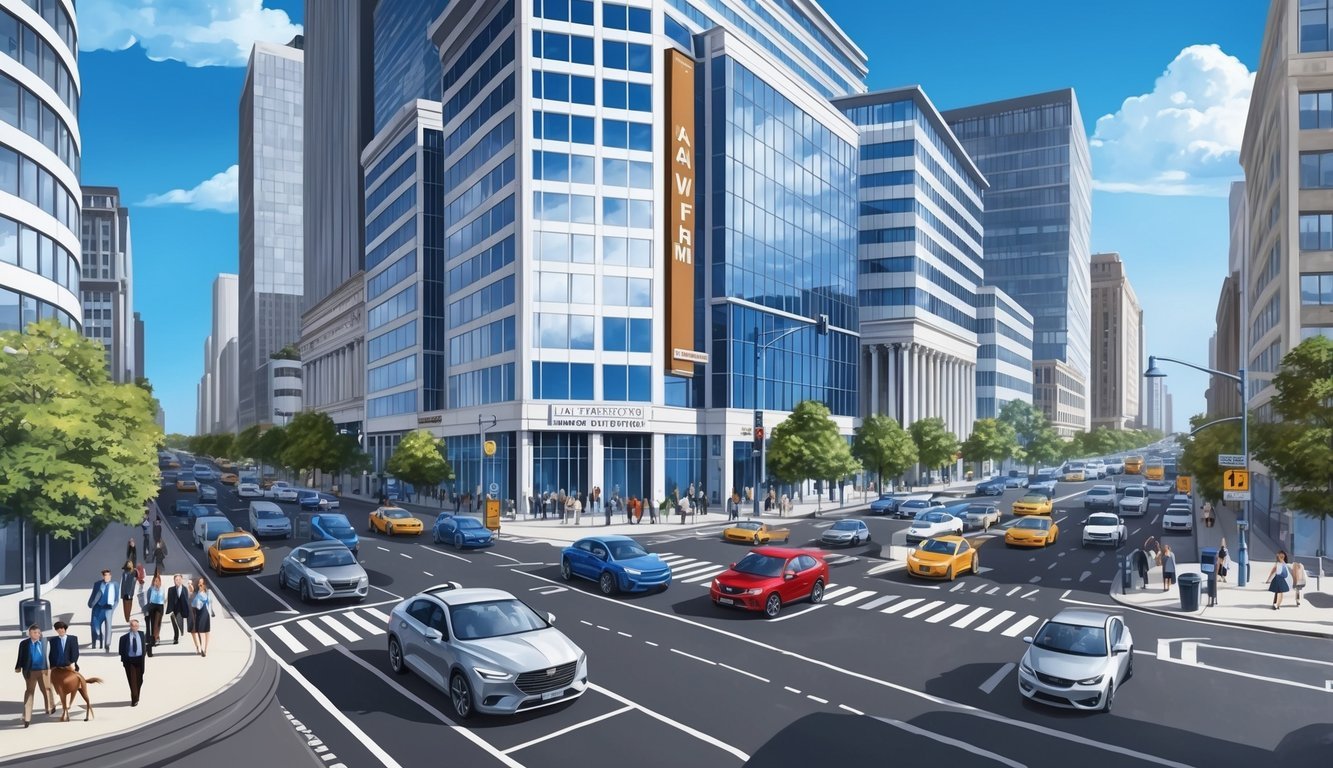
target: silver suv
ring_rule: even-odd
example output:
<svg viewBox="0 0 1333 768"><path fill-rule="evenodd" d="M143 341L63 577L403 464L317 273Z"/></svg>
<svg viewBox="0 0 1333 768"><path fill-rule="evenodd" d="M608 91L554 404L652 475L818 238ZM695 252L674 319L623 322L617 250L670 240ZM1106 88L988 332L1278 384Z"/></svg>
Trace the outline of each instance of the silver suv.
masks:
<svg viewBox="0 0 1333 768"><path fill-rule="evenodd" d="M1119 509L1122 516L1129 515L1142 516L1147 512L1149 497L1148 490L1145 485L1132 485L1123 487L1119 505Z"/></svg>
<svg viewBox="0 0 1333 768"><path fill-rule="evenodd" d="M554 626L555 617L548 613L544 617L509 593L494 589L462 588L452 583L430 588L403 601L392 610L388 624L388 664L397 675L412 670L440 690L448 693L453 714L463 720L478 712L489 714L513 714L570 700L581 696L587 688L587 658L585 653Z"/></svg>

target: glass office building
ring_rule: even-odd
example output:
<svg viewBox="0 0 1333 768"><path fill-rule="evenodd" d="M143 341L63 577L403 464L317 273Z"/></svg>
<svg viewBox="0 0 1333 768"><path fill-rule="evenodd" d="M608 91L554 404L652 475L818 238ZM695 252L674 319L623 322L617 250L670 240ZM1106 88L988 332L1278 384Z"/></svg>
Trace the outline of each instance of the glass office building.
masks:
<svg viewBox="0 0 1333 768"><path fill-rule="evenodd" d="M439 101L441 84L439 52L429 39L429 26L444 10L450 0L374 0L373 19L373 88L374 110L373 131L377 135L404 105L417 99Z"/></svg>
<svg viewBox="0 0 1333 768"><path fill-rule="evenodd" d="M461 494L482 491L519 504L559 491L660 499L676 489L703 488L714 501L754 482L748 457L752 444L754 335L830 315L832 334L798 333L769 353L763 393L771 424L802 398L827 401L847 435L858 410L855 268L855 126L828 103L829 95L864 91L865 57L813 2L736 0L487 0L450 4L430 26L441 74L444 301L444 398L432 408L421 402L402 416L447 438ZM667 169L683 162L691 167L693 187L682 200L696 216L687 240L693 269L673 269L671 189ZM682 274L694 276L688 300L673 300L670 313L688 315L694 338L668 337L666 298ZM680 51L694 67L691 78L667 80L668 49ZM692 134L687 151L677 153L671 115ZM686 346L694 376L670 374ZM481 456L481 432L498 443L495 456ZM694 114L686 120L677 110L691 103Z"/></svg>

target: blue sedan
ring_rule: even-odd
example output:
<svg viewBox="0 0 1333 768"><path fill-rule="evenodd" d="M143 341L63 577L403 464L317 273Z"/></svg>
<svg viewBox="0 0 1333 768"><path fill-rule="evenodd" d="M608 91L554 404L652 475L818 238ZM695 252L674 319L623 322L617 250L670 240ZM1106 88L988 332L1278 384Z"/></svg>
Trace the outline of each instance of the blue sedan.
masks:
<svg viewBox="0 0 1333 768"><path fill-rule="evenodd" d="M433 530L433 541L438 544L448 542L458 549L491 546L494 542L494 533L484 526L479 518L468 516L458 516L442 512L437 518Z"/></svg>
<svg viewBox="0 0 1333 768"><path fill-rule="evenodd" d="M340 508L340 502L337 496L312 490L303 490L298 492L298 502L301 509L306 510L327 510Z"/></svg>
<svg viewBox="0 0 1333 768"><path fill-rule="evenodd" d="M342 543L355 554L359 552L359 537L344 514L324 514L314 515L311 519L311 541L334 540Z"/></svg>
<svg viewBox="0 0 1333 768"><path fill-rule="evenodd" d="M878 499L872 501L869 508L870 514L875 515L880 515L891 514L895 512L898 505L899 499L891 494L881 494Z"/></svg>
<svg viewBox="0 0 1333 768"><path fill-rule="evenodd" d="M997 496L1002 495L1008 486L1008 482L1006 478L994 478L977 484L975 492L979 495L984 495Z"/></svg>
<svg viewBox="0 0 1333 768"><path fill-rule="evenodd" d="M632 538L621 536L600 536L581 539L563 550L561 560L561 575L567 582L577 577L597 582L602 593L610 596L618 591L635 592L654 590L664 591L670 586L672 575L670 566L654 554L649 553Z"/></svg>

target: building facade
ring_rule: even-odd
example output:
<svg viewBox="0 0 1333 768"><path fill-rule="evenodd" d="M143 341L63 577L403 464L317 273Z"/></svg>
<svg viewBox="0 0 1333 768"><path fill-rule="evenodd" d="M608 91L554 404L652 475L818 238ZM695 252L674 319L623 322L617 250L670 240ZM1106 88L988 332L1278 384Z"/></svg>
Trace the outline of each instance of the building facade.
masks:
<svg viewBox="0 0 1333 768"><path fill-rule="evenodd" d="M206 431L210 433L238 433L238 390L239 384L238 355L238 276L233 274L219 274L214 281L212 289L212 326L213 354L206 364L206 373L211 374L210 410L212 418Z"/></svg>
<svg viewBox="0 0 1333 768"><path fill-rule="evenodd" d="M216 410L217 402L215 396L215 374L212 369L215 361L214 344L214 337L210 334L205 340L203 349L204 371L197 386L197 402L195 434L201 435L210 433L217 418Z"/></svg>
<svg viewBox="0 0 1333 768"><path fill-rule="evenodd" d="M1067 436L1089 427L1088 384L1091 362L1090 274L1091 172L1087 140L1076 97L1072 88L947 111L943 116L990 184L984 204L984 259L986 283L999 286L1035 318L1033 358L1054 377L1047 387L1038 379L1036 405L1043 410L1061 435Z"/></svg>
<svg viewBox="0 0 1333 768"><path fill-rule="evenodd" d="M101 343L105 352L108 370L113 380L120 383L133 382L143 371L136 368L135 315L133 308L133 266L129 211L122 205L118 187L83 187L83 208L81 222L83 264L80 288L83 307L83 331L85 336Z"/></svg>
<svg viewBox="0 0 1333 768"><path fill-rule="evenodd" d="M1143 363L1143 351L1141 347L1143 313L1118 253L1093 254L1091 261L1092 373L1090 380L1091 402L1091 423L1093 428L1103 427L1116 430L1133 429L1139 420Z"/></svg>
<svg viewBox="0 0 1333 768"><path fill-rule="evenodd" d="M1034 331L1034 317L996 286L980 286L976 292L976 304L978 335L975 419L996 418L1005 405L1016 400L1032 404L1034 399L1033 337Z"/></svg>
<svg viewBox="0 0 1333 768"><path fill-rule="evenodd" d="M303 399L304 375L301 361L279 357L269 360L262 373L266 396L273 406L273 425L285 426L304 409Z"/></svg>
<svg viewBox="0 0 1333 768"><path fill-rule="evenodd" d="M302 139L303 135L303 54L297 39L286 46L258 42L252 51L240 102L239 202L238 357L238 428L273 423L274 409L266 383L270 355L300 341L302 299L304 288Z"/></svg>
<svg viewBox="0 0 1333 768"><path fill-rule="evenodd" d="M1209 368L1234 373L1238 372L1241 366L1240 343L1240 285L1241 263L1247 258L1249 221L1247 196L1244 182L1235 182L1231 185L1229 202L1230 224L1230 240L1228 272L1220 291L1215 317L1215 331L1210 340ZM1214 418L1240 414L1240 395L1235 382L1215 376L1210 378L1206 394L1207 414Z"/></svg>
<svg viewBox="0 0 1333 768"><path fill-rule="evenodd" d="M1167 419L1166 415L1168 390L1163 379L1159 377L1147 381L1145 387L1145 404L1144 408L1145 420L1145 426L1150 429L1166 432Z"/></svg>
<svg viewBox="0 0 1333 768"><path fill-rule="evenodd" d="M858 166L859 222L857 280L860 321L862 414L888 414L906 427L923 418L941 418L948 430L963 440L970 435L975 416L978 356L977 291L984 278L982 263L982 195L987 183L919 86L840 98L835 103L859 128Z"/></svg>
<svg viewBox="0 0 1333 768"><path fill-rule="evenodd" d="M441 79L440 56L429 35L430 24L445 10L449 0L417 0L413 2L376 2L373 13L373 96L374 110L373 135L379 135L402 106L420 99L438 102L440 98Z"/></svg>
<svg viewBox="0 0 1333 768"><path fill-rule="evenodd" d="M146 376L145 358L145 327L140 312L133 312L134 364L133 369L137 378Z"/></svg>

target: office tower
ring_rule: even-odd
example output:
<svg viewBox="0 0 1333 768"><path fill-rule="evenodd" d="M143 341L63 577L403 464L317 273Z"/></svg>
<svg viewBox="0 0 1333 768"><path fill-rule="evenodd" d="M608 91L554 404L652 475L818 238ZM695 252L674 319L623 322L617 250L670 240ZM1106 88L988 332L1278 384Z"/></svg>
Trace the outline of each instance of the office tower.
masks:
<svg viewBox="0 0 1333 768"><path fill-rule="evenodd" d="M145 359L145 326L140 313L136 311L133 317L133 325L134 329L133 338L134 361L133 368L135 377L146 377Z"/></svg>
<svg viewBox="0 0 1333 768"><path fill-rule="evenodd" d="M1142 371L1141 326L1143 313L1118 252L1093 254L1091 261L1092 371L1090 383L1093 428L1102 427L1119 430L1134 428L1138 420Z"/></svg>
<svg viewBox="0 0 1333 768"><path fill-rule="evenodd" d="M82 298L84 335L100 342L104 348L109 372L113 380L122 383L134 381L143 372L136 370L135 317L133 309L133 270L129 211L123 207L118 187L83 187L82 239L83 269L80 290ZM43 250L52 244L42 241Z"/></svg>
<svg viewBox="0 0 1333 768"><path fill-rule="evenodd" d="M1034 325L1033 317L1000 289L994 286L980 286L976 292L976 301L978 332L976 404L976 419L997 417L1007 403L1017 400L1032 404L1034 399L1033 362L1032 357Z"/></svg>
<svg viewBox="0 0 1333 768"><path fill-rule="evenodd" d="M217 418L216 409L216 392L214 379L215 375L213 370L215 361L214 342L214 337L210 334L205 340L203 354L205 365L204 371L197 386L197 405L195 434L201 435L211 433Z"/></svg>
<svg viewBox="0 0 1333 768"><path fill-rule="evenodd" d="M440 98L441 72L439 51L430 40L429 26L444 10L449 0L416 0L412 2L376 2L373 13L373 71L374 135L380 134L401 107L418 99L438 102Z"/></svg>
<svg viewBox="0 0 1333 768"><path fill-rule="evenodd" d="M209 407L210 416L206 433L233 433L237 431L238 370L237 364L238 304L238 276L233 274L220 274L215 278L212 288L212 351L206 356L205 373L210 376Z"/></svg>

